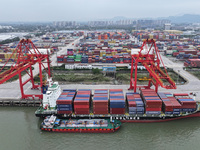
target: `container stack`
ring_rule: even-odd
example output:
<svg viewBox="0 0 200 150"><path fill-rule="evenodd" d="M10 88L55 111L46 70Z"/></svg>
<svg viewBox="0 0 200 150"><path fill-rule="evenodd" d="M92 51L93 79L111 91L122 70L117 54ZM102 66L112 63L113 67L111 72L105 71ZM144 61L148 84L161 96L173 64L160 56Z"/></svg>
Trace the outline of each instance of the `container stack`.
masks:
<svg viewBox="0 0 200 150"><path fill-rule="evenodd" d="M161 114L162 106L162 101L158 96L156 92L152 89L141 89L141 94L140 92L142 99L143 97L144 102L146 106L146 114L151 114L151 115L155 114L157 115Z"/></svg>
<svg viewBox="0 0 200 150"><path fill-rule="evenodd" d="M177 114L177 115L181 113L181 105L175 98L171 93L158 93L158 94L161 99L163 103L163 107L162 108L163 112L167 115Z"/></svg>
<svg viewBox="0 0 200 150"><path fill-rule="evenodd" d="M108 114L108 90L102 89L98 89L94 91L93 102L93 113L96 114Z"/></svg>
<svg viewBox="0 0 200 150"><path fill-rule="evenodd" d="M188 112L194 112L197 108L197 106L195 100L189 97L190 96L186 93L182 93L184 94L174 94L174 97L178 100L181 105L182 111L183 113Z"/></svg>
<svg viewBox="0 0 200 150"><path fill-rule="evenodd" d="M114 55L113 58L113 63L120 63L120 56L118 55Z"/></svg>
<svg viewBox="0 0 200 150"><path fill-rule="evenodd" d="M123 55L123 62L126 63L131 63L131 56L127 54L125 55Z"/></svg>
<svg viewBox="0 0 200 150"><path fill-rule="evenodd" d="M81 61L81 63L88 63L88 56L87 55L83 55Z"/></svg>
<svg viewBox="0 0 200 150"><path fill-rule="evenodd" d="M57 106L57 113L60 114L72 114L72 105L76 92L76 90L72 89L67 89L63 90L63 91L59 97L56 102Z"/></svg>
<svg viewBox="0 0 200 150"><path fill-rule="evenodd" d="M75 60L74 59L75 63L81 63L81 61L82 55L76 55Z"/></svg>
<svg viewBox="0 0 200 150"><path fill-rule="evenodd" d="M113 63L113 56L106 56L106 63Z"/></svg>
<svg viewBox="0 0 200 150"><path fill-rule="evenodd" d="M77 114L89 114L90 112L90 102L91 94L91 90L87 89L79 89L76 95L74 102L74 113Z"/></svg>
<svg viewBox="0 0 200 150"><path fill-rule="evenodd" d="M190 59L186 60L186 62L184 62L184 66L189 67L200 67L200 59Z"/></svg>
<svg viewBox="0 0 200 150"><path fill-rule="evenodd" d="M128 102L129 113L130 115L139 114L144 114L144 104L141 97L139 93L126 93L127 102Z"/></svg>
<svg viewBox="0 0 200 150"><path fill-rule="evenodd" d="M57 56L57 62L59 63L63 63L64 59L64 56Z"/></svg>
<svg viewBox="0 0 200 150"><path fill-rule="evenodd" d="M67 49L67 55L73 55L73 49Z"/></svg>
<svg viewBox="0 0 200 150"><path fill-rule="evenodd" d="M123 93L123 90L121 89L111 89L109 90L110 96L109 94L110 98L110 114L125 114L125 101Z"/></svg>
<svg viewBox="0 0 200 150"><path fill-rule="evenodd" d="M67 56L67 63L74 63L74 56L69 56L71 55Z"/></svg>

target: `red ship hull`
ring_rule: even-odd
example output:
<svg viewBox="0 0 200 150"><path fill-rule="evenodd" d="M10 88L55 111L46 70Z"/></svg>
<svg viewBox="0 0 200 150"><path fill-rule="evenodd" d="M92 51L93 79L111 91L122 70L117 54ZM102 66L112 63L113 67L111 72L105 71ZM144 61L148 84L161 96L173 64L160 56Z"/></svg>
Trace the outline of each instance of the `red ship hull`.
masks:
<svg viewBox="0 0 200 150"><path fill-rule="evenodd" d="M114 129L53 129L41 128L41 130L51 132L64 132L67 133L65 132L72 133L111 133L116 131L121 127L118 127Z"/></svg>
<svg viewBox="0 0 200 150"><path fill-rule="evenodd" d="M184 116L180 116L172 118L158 119L152 120L154 119L149 120L151 119L143 120L119 120L124 123L126 123L124 122L133 123L147 123L162 122L171 121L181 119L187 118L200 117L200 111L198 112Z"/></svg>

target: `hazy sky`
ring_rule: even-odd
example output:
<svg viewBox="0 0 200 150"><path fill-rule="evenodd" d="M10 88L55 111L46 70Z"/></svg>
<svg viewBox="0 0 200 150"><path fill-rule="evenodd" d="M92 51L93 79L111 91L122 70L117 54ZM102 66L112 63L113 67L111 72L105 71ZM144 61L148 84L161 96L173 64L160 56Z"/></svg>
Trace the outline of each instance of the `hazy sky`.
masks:
<svg viewBox="0 0 200 150"><path fill-rule="evenodd" d="M101 19L112 18L116 16L123 16L129 18L164 17L186 14L200 14L200 0L1 0L0 7L0 21L61 21L68 21L73 20L73 21L96 20Z"/></svg>

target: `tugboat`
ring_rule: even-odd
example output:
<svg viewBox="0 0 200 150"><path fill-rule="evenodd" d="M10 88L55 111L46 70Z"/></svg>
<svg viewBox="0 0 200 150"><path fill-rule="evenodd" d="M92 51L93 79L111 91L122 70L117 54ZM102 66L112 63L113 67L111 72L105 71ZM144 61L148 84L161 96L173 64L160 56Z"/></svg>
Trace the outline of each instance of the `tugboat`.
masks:
<svg viewBox="0 0 200 150"><path fill-rule="evenodd" d="M58 116L50 115L52 116L47 116L41 124L41 130L51 132L70 132L75 133L73 132L84 133L109 133L117 131L120 127L121 126L121 122L119 120L101 119L60 119L56 117Z"/></svg>

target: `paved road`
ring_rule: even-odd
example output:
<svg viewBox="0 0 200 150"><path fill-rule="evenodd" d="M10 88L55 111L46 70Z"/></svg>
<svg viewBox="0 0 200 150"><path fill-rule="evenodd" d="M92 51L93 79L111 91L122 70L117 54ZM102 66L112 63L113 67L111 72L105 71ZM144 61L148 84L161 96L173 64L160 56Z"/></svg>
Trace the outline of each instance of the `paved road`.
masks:
<svg viewBox="0 0 200 150"><path fill-rule="evenodd" d="M191 74L183 69L183 62L174 62L170 60L170 59L165 56L161 55L163 56L161 56L163 61L165 65L166 66L170 68L174 68L172 69L183 77L183 78L187 80L187 83L183 85L177 85L177 89L175 90L167 90L172 92L175 93L180 92L191 93L193 92L197 94L197 98L195 99L200 100L200 80L196 77ZM160 91L164 91L166 89L161 89L160 87ZM177 82L176 80L175 82Z"/></svg>

